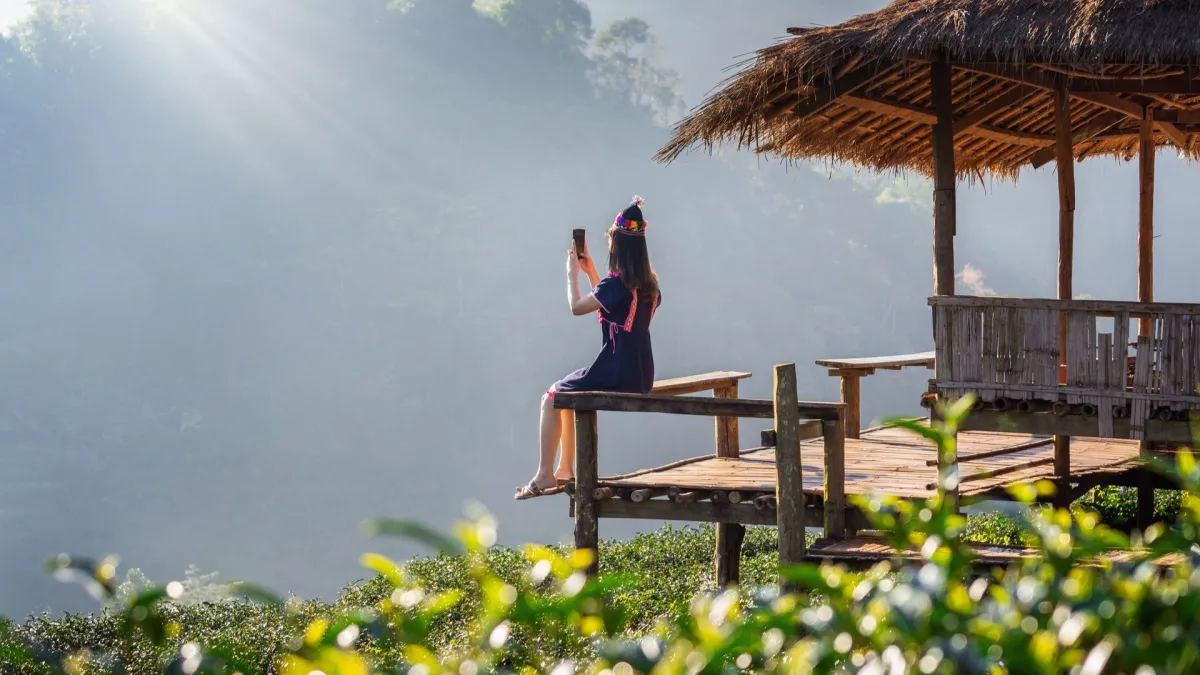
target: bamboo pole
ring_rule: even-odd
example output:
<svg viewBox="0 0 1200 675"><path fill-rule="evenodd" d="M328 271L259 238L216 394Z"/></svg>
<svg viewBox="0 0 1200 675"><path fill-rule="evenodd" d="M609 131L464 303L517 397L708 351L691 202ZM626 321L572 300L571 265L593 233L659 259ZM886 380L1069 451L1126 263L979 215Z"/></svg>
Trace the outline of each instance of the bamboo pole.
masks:
<svg viewBox="0 0 1200 675"><path fill-rule="evenodd" d="M1138 301L1145 303L1153 302L1153 245L1154 229L1153 225L1155 150L1153 135L1152 109L1147 108L1141 124L1139 138L1139 213L1138 246ZM1136 525L1144 531L1153 521L1154 493L1151 475L1144 467L1139 474ZM1142 318L1139 322L1139 336L1144 339L1152 339L1152 319ZM1150 453L1149 443L1143 439L1140 445L1140 453L1144 456Z"/></svg>
<svg viewBox="0 0 1200 675"><path fill-rule="evenodd" d="M1067 77L1059 77L1055 97L1055 114L1056 158L1060 209L1059 218L1058 299L1069 300L1073 298L1073 261L1075 194L1074 158L1070 104ZM1054 439L1054 471L1060 495L1065 494L1070 477L1070 436L1056 435ZM1065 384L1067 373L1064 367L1067 350L1067 327L1066 314L1060 317L1060 355L1059 384ZM1065 506L1059 498L1059 506Z"/></svg>
<svg viewBox="0 0 1200 675"><path fill-rule="evenodd" d="M860 437L861 417L861 373L851 371L841 374L841 401L847 404L844 419L844 438L856 439Z"/></svg>
<svg viewBox="0 0 1200 675"><path fill-rule="evenodd" d="M728 523L718 523L716 527L715 573L717 585L723 587L738 583L740 575L740 565L741 549L745 534L745 528L742 524ZM738 421L737 417L717 417L715 423L715 457L734 459L740 456ZM713 391L713 395L717 398L738 399L738 384L735 380L731 385Z"/></svg>
<svg viewBox="0 0 1200 675"><path fill-rule="evenodd" d="M942 56L931 64L931 85L932 101L937 120L933 128L932 137L934 172L933 219L934 295L953 295L955 290L954 239L956 228L955 160L954 156L952 83L950 66Z"/></svg>
<svg viewBox="0 0 1200 675"><path fill-rule="evenodd" d="M824 421L823 426L824 460L824 502L823 506L824 524L824 537L831 539L841 539L846 536L845 457L845 440L843 423L834 421Z"/></svg>
<svg viewBox="0 0 1200 675"><path fill-rule="evenodd" d="M1153 135L1152 111L1148 110L1140 129L1139 158L1139 175L1140 179L1139 200L1138 259L1138 301L1144 303L1153 302L1153 245L1154 229L1153 222L1155 163L1155 149ZM1139 336L1150 337L1150 320L1144 317L1139 323Z"/></svg>
<svg viewBox="0 0 1200 675"><path fill-rule="evenodd" d="M576 550L590 550L594 553L592 562L585 572L590 575L595 575L599 570L598 549L598 516L594 496L598 481L598 436L596 412L579 410L575 413L576 455L575 528L574 530Z"/></svg>
<svg viewBox="0 0 1200 675"><path fill-rule="evenodd" d="M795 364L785 364L774 367L774 428L776 432L777 508L777 522L779 541L779 559L781 570L802 563L806 554L804 499L800 445L798 434L799 421L797 379ZM781 585L785 591L789 589L781 578Z"/></svg>

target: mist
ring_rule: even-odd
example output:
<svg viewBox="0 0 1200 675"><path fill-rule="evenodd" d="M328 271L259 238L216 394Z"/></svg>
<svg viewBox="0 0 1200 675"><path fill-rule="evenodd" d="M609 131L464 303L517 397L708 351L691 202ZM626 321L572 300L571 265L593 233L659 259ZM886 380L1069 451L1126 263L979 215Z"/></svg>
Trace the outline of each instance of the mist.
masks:
<svg viewBox="0 0 1200 675"><path fill-rule="evenodd" d="M41 0L0 45L0 194L6 207L0 229L0 515L0 614L92 610L91 601L41 572L42 561L58 553L112 554L159 582L180 577L189 565L308 597L327 597L367 573L356 562L365 549L401 558L425 552L402 543L365 541L357 528L371 516L401 516L448 528L470 501L485 504L499 519L501 544L567 541L572 527L563 497L514 502L511 493L535 471L537 402L548 384L592 360L601 340L595 320L570 316L564 297L565 255L572 227L585 227L593 243L635 192L645 196L649 243L665 296L652 331L659 379L725 368L753 372L741 393L768 398L773 364L798 363L802 398L836 401L838 382L812 363L819 358L907 353L932 349L927 298L932 289L930 185L918 176L880 176L822 163L789 166L744 151L694 152L665 168L650 160L680 116L729 75L728 68L796 25L837 22L882 3L764 1L745 6L706 0L405 0ZM960 191L956 260L962 292L1054 297L1058 199L1053 165L1021 175L1020 184L983 184ZM1101 299L1133 299L1136 289L1136 167L1102 159L1078 167L1075 291ZM1157 177L1157 293L1163 301L1194 301L1196 234L1185 224L1197 205L1196 169L1164 153ZM600 472L615 473L712 451L712 421L609 414L600 416ZM875 375L863 384L864 421L916 412L927 371ZM652 36L627 29L598 51L605 29L630 17L644 22ZM622 538L660 523L605 521L600 535ZM745 423L743 446L753 443L761 426Z"/></svg>

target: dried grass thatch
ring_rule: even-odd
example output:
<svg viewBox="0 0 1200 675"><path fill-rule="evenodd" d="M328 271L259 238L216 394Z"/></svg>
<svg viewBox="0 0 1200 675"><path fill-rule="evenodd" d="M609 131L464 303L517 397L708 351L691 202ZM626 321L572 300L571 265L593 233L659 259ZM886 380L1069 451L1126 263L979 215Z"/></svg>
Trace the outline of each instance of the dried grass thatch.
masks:
<svg viewBox="0 0 1200 675"><path fill-rule="evenodd" d="M958 175L1014 177L1023 167L1053 160L1055 88L1068 87L1076 159L1094 155L1135 156L1142 115L1152 116L1155 142L1174 145L1191 158L1197 158L1200 117L1200 0L896 0L886 7L832 27L788 30L794 37L764 49L677 128L673 140L658 153L657 159L668 163L690 147L728 143L792 160L830 158L879 170L896 169L931 175L931 128L936 119L931 107L930 62L943 57L952 67L956 163Z"/></svg>

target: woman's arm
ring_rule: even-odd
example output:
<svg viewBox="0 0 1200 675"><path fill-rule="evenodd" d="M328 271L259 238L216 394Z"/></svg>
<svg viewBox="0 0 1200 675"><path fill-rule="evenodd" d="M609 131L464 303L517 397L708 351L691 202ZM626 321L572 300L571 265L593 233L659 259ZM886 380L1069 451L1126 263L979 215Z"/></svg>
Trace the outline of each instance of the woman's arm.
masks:
<svg viewBox="0 0 1200 675"><path fill-rule="evenodd" d="M577 286L577 279L570 279L568 282L568 294L571 311L575 316L579 316L593 313L599 311L601 307L600 303L596 300L595 296L590 294L580 297Z"/></svg>
<svg viewBox="0 0 1200 675"><path fill-rule="evenodd" d="M568 302L573 315L577 316L589 314L601 310L601 305L592 294L581 297L578 288L578 274L580 270L579 260L573 247L569 249L568 255L567 270L568 274L567 287ZM591 271L588 275L590 279L595 275L594 267L590 266ZM592 283L593 287L598 285L598 278Z"/></svg>

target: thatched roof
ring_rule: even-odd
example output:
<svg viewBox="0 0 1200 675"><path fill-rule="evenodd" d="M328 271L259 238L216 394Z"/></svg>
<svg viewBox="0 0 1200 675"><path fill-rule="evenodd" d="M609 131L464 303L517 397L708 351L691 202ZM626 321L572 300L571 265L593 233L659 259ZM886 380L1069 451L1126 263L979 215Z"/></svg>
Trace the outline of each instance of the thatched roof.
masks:
<svg viewBox="0 0 1200 675"><path fill-rule="evenodd" d="M1200 157L1200 0L897 0L884 8L831 27L789 30L793 37L759 51L746 67L677 127L673 140L657 154L660 161L671 161L692 146L711 147L727 143L792 160L832 158L876 169L910 169L929 176L931 169L931 128L936 120L931 101L931 61L944 58L952 68L956 166L959 176L986 174L1013 177L1023 167L1053 161L1055 87L1068 87L1076 158L1098 155L1135 156L1143 115L1152 115L1155 142L1174 145L1193 158Z"/></svg>

